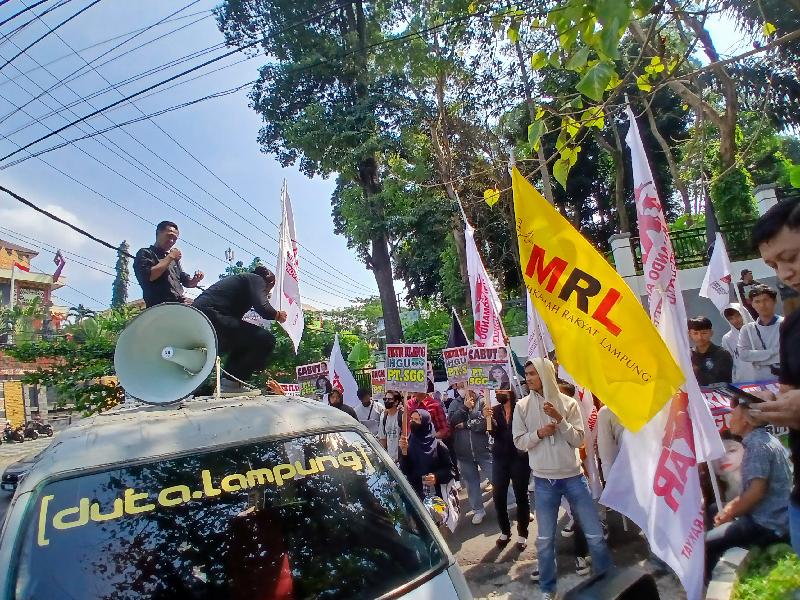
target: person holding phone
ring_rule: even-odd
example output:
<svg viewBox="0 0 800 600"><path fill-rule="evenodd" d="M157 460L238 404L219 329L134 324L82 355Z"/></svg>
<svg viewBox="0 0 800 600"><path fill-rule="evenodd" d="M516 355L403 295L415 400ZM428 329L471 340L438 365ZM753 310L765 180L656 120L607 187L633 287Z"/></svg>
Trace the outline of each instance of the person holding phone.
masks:
<svg viewBox="0 0 800 600"><path fill-rule="evenodd" d="M761 403L746 404L733 399L734 407L730 417L729 427L733 434L741 437L744 450L741 467L741 493L719 510L714 518L714 528L706 533L706 576L710 579L711 572L719 559L726 550L733 547L765 546L786 539L789 531L788 503L791 486L791 471L789 462L781 443L761 425L753 425L747 414L751 407L760 406Z"/></svg>
<svg viewBox="0 0 800 600"><path fill-rule="evenodd" d="M789 507L792 548L800 557L800 311L794 311L781 326L780 337L780 361L779 392L773 402L766 402L759 406L758 418L763 422L789 427L789 445L794 465L794 485ZM777 277L800 292L800 199L786 199L771 208L755 224L752 231L752 242L766 264L775 270Z"/></svg>
<svg viewBox="0 0 800 600"><path fill-rule="evenodd" d="M768 286L760 285L750 289L749 296L752 305L758 316L756 321L745 324L740 331L738 343L738 349L740 358L752 364L755 376L757 381L773 380L777 378L779 368L780 328L784 318L776 313L776 304L777 292Z"/></svg>

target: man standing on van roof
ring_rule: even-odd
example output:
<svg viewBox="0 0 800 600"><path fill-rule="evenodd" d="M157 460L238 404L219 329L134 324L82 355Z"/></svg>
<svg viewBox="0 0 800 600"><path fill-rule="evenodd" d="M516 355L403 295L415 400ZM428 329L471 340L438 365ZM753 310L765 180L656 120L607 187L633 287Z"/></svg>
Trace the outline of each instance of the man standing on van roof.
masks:
<svg viewBox="0 0 800 600"><path fill-rule="evenodd" d="M139 250L134 260L134 273L143 291L143 298L147 307L169 302L185 303L184 287L195 288L204 277L202 271L195 271L193 277L183 271L180 264L182 253L175 245L179 236L178 226L174 223L169 221L162 221L156 226L156 244Z"/></svg>

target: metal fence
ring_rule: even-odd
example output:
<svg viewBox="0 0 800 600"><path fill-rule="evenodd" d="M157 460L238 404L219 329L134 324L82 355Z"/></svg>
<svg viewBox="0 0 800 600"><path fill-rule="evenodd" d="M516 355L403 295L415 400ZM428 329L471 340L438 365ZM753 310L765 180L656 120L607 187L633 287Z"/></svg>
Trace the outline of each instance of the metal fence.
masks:
<svg viewBox="0 0 800 600"><path fill-rule="evenodd" d="M678 269L684 269L706 266L710 258L707 251L708 246L705 227L695 227L688 229L671 232L670 236L675 254ZM747 220L722 224L720 227L731 261L737 261L751 259L758 256L751 246L751 233L755 220ZM642 264L640 240L638 236L631 238L631 242L637 274L642 274L643 270Z"/></svg>

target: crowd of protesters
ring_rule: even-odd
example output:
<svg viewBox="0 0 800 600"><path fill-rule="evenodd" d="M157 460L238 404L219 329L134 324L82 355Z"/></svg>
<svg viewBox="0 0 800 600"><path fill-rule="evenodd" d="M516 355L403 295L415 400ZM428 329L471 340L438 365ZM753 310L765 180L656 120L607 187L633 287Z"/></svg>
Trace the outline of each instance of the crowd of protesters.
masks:
<svg viewBox="0 0 800 600"><path fill-rule="evenodd" d="M388 391L382 403L375 401L367 390L359 390L360 407L348 408L334 389L328 401L365 424L398 465L420 497L443 494L442 485L465 485L472 524L480 524L487 517L482 493L491 491L499 533L495 544L502 549L513 541L520 553L527 547L530 522L536 520L538 565L531 578L540 585L544 598L555 597L557 579L555 545L560 507L565 498L571 521L561 534L575 537L577 574L610 570L613 562L606 543L607 528L587 480L591 459L603 480L617 457L624 429L616 416L595 397L592 417L596 452L586 453L587 421L578 405L574 386L557 378L558 367L549 359L535 358L525 363L519 396L508 382L490 398L489 392L479 392L452 385L445 396L434 392L430 381L428 393L414 394L407 402L409 429L404 435L404 398L400 393ZM692 364L700 386L772 382L776 391L753 392L762 402L749 402L733 397L722 435L729 455L719 463L741 462L735 476L718 465L725 501L718 506L712 492L706 492L706 576L727 549L789 541L800 556L800 313L797 293L800 289L800 200L785 200L766 212L753 228L753 244L767 265L775 270L780 283L783 315L778 312L779 291L754 279L751 271L745 269L736 287L740 302L729 304L722 312L730 327L715 345L712 321L705 315L689 319L687 333L692 346ZM788 429L789 452L777 438L776 428ZM516 504L516 534L513 538L508 507ZM704 469L706 479L714 471Z"/></svg>

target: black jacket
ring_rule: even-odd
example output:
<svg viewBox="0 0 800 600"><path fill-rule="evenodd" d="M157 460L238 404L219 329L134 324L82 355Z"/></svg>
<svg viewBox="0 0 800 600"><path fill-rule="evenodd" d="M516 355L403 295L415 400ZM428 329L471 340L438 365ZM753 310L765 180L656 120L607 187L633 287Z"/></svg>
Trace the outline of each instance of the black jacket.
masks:
<svg viewBox="0 0 800 600"><path fill-rule="evenodd" d="M437 454L435 464L431 472L436 476L436 485L443 485L449 483L454 477L452 463L450 453L446 445L441 440L437 440ZM400 468L419 497L424 499L424 488L421 478L413 478L409 476L412 469L410 462L409 456L403 454L400 450Z"/></svg>
<svg viewBox="0 0 800 600"><path fill-rule="evenodd" d="M226 277L211 286L206 290L193 302L193 306L199 310L210 309L222 315L240 319L252 308L262 317L269 320L275 320L277 312L271 305L269 301L269 290L265 281L261 276L253 273L243 273Z"/></svg>
<svg viewBox="0 0 800 600"><path fill-rule="evenodd" d="M706 386L717 383L729 383L732 381L733 359L730 353L726 350L712 343L707 351L701 354L696 350L692 350L692 363L699 385Z"/></svg>
<svg viewBox="0 0 800 600"><path fill-rule="evenodd" d="M779 383L795 388L800 388L800 338L800 310L796 310L786 318L781 325L780 336L780 370ZM795 504L800 505L800 430L790 429L789 434L789 444L791 452L793 465L794 486L791 498Z"/></svg>
<svg viewBox="0 0 800 600"><path fill-rule="evenodd" d="M492 451L493 461L505 463L510 463L520 461L528 465L528 458L527 453L519 451L514 444L512 432L512 424L506 421L504 409L502 404L498 404L492 408L492 428L489 432L493 438ZM511 408L512 421L513 419L515 401L513 402Z"/></svg>

